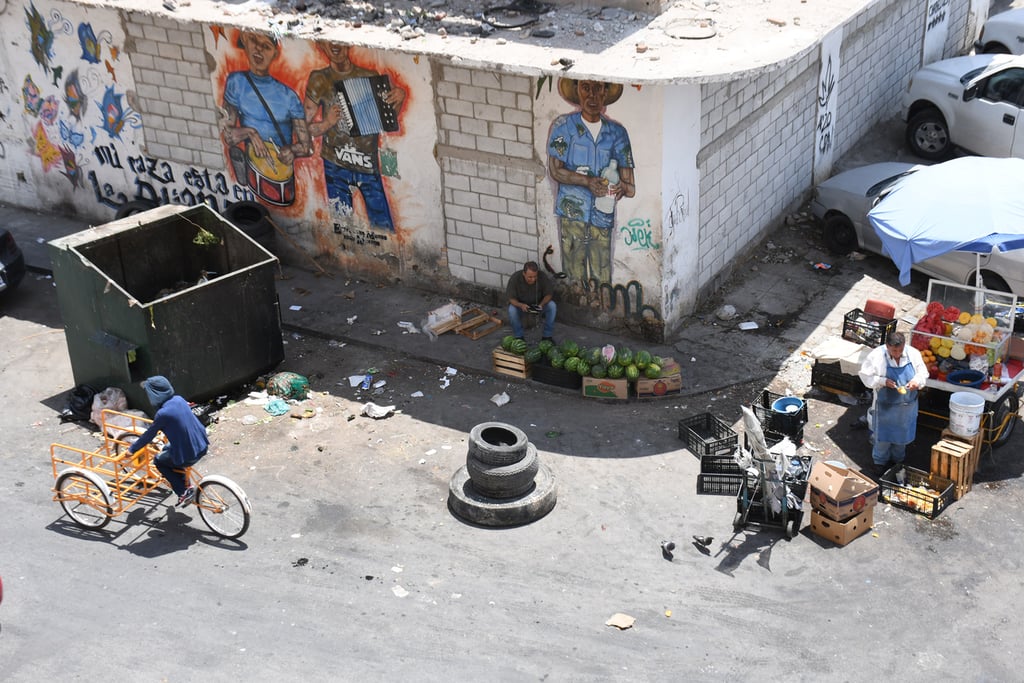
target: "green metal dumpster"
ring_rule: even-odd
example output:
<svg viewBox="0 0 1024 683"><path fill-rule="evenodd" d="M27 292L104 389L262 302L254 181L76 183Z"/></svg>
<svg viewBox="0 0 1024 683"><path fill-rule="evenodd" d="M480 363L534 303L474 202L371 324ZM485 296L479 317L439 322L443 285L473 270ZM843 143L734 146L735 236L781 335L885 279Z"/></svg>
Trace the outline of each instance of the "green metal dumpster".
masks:
<svg viewBox="0 0 1024 683"><path fill-rule="evenodd" d="M211 398L276 367L284 358L279 305L275 283L276 257L206 205L190 207L165 205L49 242L53 271L75 383L87 383L97 388L118 387L124 390L133 408L151 409L139 383L152 374L164 374L183 397L196 402Z"/></svg>

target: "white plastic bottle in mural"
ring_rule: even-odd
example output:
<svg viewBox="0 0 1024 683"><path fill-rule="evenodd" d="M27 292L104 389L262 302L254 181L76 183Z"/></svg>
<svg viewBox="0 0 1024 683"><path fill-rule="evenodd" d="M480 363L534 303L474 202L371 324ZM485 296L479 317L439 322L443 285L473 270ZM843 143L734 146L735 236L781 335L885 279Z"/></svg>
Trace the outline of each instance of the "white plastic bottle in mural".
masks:
<svg viewBox="0 0 1024 683"><path fill-rule="evenodd" d="M611 194L606 194L595 199L595 209L603 213L613 213L615 208L615 196ZM620 180L617 168L617 160L611 159L607 167L601 171L601 175L608 183L608 187L618 184Z"/></svg>

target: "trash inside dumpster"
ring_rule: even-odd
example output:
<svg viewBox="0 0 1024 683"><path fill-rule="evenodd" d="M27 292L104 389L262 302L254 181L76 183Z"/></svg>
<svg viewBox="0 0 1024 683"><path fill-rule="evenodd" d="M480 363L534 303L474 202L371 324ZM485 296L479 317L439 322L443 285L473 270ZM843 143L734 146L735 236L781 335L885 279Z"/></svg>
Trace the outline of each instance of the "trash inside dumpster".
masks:
<svg viewBox="0 0 1024 683"><path fill-rule="evenodd" d="M280 312L275 283L276 257L206 205L188 207L168 205L134 215L49 242L49 250L75 383L122 388L133 406L149 409L140 381L155 373L169 377L180 395L196 402L210 398L276 367L283 359Z"/></svg>

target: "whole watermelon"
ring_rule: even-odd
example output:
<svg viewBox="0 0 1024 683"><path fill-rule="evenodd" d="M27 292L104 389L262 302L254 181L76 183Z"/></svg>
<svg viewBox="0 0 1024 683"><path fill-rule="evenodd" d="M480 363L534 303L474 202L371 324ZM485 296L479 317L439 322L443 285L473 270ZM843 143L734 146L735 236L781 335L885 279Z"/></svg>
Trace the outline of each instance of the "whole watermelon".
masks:
<svg viewBox="0 0 1024 683"><path fill-rule="evenodd" d="M661 367L655 363L650 363L644 370L645 376L650 379L658 379L661 375Z"/></svg>
<svg viewBox="0 0 1024 683"><path fill-rule="evenodd" d="M571 357L578 356L580 348L578 344L570 339L565 339L561 344L559 348L565 357Z"/></svg>
<svg viewBox="0 0 1024 683"><path fill-rule="evenodd" d="M585 377L590 375L591 371L591 365L584 359L579 359L579 361L576 368L579 375Z"/></svg>
<svg viewBox="0 0 1024 683"><path fill-rule="evenodd" d="M507 335L502 338L501 343L501 348L506 351L510 351L512 343L517 339L512 335Z"/></svg>
<svg viewBox="0 0 1024 683"><path fill-rule="evenodd" d="M633 363L633 352L627 347L618 348L616 355L616 363L621 366L625 367Z"/></svg>
<svg viewBox="0 0 1024 683"><path fill-rule="evenodd" d="M626 379L630 381L635 381L639 378L640 370L635 364L631 364L626 366L624 370Z"/></svg>
<svg viewBox="0 0 1024 683"><path fill-rule="evenodd" d="M553 368L562 368L565 362L565 358L563 354L556 349L550 354L548 358L550 363Z"/></svg>
<svg viewBox="0 0 1024 683"><path fill-rule="evenodd" d="M585 357L591 365L595 365L600 364L604 362L602 352L600 347L595 347L590 349Z"/></svg>
<svg viewBox="0 0 1024 683"><path fill-rule="evenodd" d="M524 356L525 360L530 363L538 363L542 359L544 355L539 347L535 347L528 349Z"/></svg>
<svg viewBox="0 0 1024 683"><path fill-rule="evenodd" d="M547 356L551 350L555 347L554 343L550 340L545 339L538 343L538 347L541 351L544 356Z"/></svg>
<svg viewBox="0 0 1024 683"><path fill-rule="evenodd" d="M653 360L652 356L648 350L640 350L635 354L634 362L641 371L646 368Z"/></svg>
<svg viewBox="0 0 1024 683"><path fill-rule="evenodd" d="M591 370L591 376L598 379L602 379L607 376L608 366L602 363L592 365Z"/></svg>
<svg viewBox="0 0 1024 683"><path fill-rule="evenodd" d="M510 346L509 351L517 355L524 355L527 351L527 345L524 339L514 339Z"/></svg>
<svg viewBox="0 0 1024 683"><path fill-rule="evenodd" d="M577 356L570 356L565 359L563 366L566 371L571 372L577 372L577 368L580 360Z"/></svg>
<svg viewBox="0 0 1024 683"><path fill-rule="evenodd" d="M622 365L616 364L609 365L607 369L607 377L610 379L620 379L624 376L625 369Z"/></svg>

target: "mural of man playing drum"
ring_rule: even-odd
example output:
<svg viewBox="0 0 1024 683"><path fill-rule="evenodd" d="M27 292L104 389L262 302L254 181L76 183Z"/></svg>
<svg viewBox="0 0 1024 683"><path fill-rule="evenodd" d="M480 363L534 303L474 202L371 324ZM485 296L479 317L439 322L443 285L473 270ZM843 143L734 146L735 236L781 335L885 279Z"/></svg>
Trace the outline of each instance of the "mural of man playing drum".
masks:
<svg viewBox="0 0 1024 683"><path fill-rule="evenodd" d="M301 101L295 92L270 74L271 65L281 52L277 38L250 31L241 31L237 45L246 52L249 70L232 72L227 78L223 96L227 119L222 125L222 136L228 147L237 182L248 186L262 201L278 206L289 206L295 201L294 160L312 154L311 141Z"/></svg>

